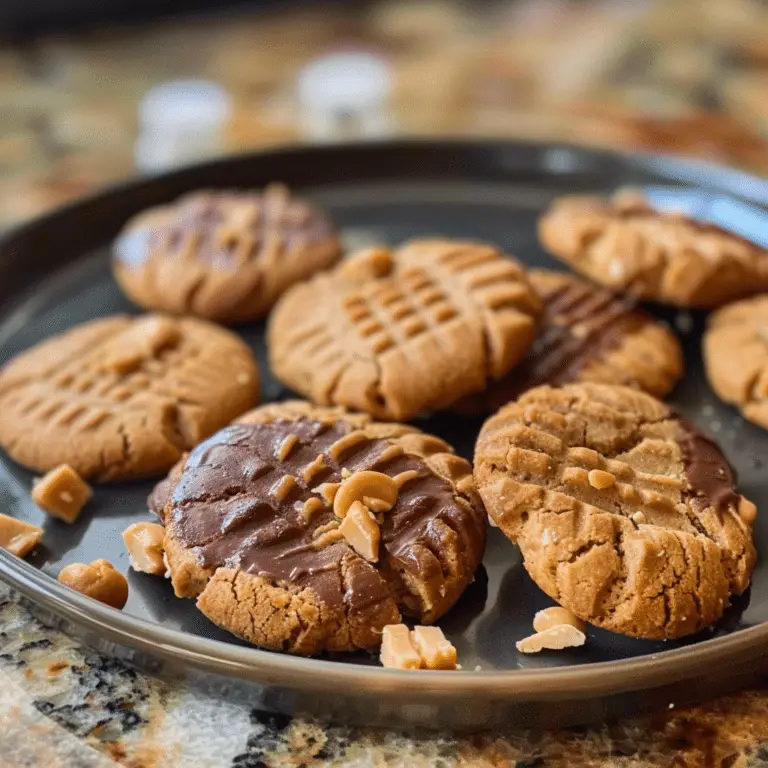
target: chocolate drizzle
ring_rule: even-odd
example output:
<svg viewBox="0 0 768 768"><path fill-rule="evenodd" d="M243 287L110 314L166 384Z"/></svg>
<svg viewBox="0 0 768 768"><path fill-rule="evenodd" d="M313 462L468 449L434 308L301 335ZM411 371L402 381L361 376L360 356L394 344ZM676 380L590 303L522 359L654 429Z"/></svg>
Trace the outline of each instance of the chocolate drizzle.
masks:
<svg viewBox="0 0 768 768"><path fill-rule="evenodd" d="M678 432L677 439L680 445L683 457L684 473L695 495L714 509L721 511L730 505L738 505L739 497L735 490L737 479L736 473L725 458L718 445L704 434L690 421L682 417L678 417Z"/></svg>
<svg viewBox="0 0 768 768"><path fill-rule="evenodd" d="M318 509L307 519L302 510L304 501L320 495L311 491L322 483L340 483L342 466L352 472L369 468L392 476L414 469L418 477L402 485L396 505L383 517L380 563L424 577L412 552L415 544L434 552L439 543L433 522L440 519L467 543L478 537L472 517L457 501L450 483L432 472L420 458L408 454L379 459L391 444L388 440L367 438L346 447L334 460L330 446L353 430L345 421L328 424L301 418L296 422L278 421L268 424L233 425L221 431L192 451L166 508L166 524L179 544L195 552L201 564L207 567L232 567L302 588L309 586L329 605L352 605L357 612L392 595L390 585L376 568L359 558L342 538L319 547L315 542L336 518L330 504ZM323 454L324 466L306 483L301 471ZM294 480L282 498L274 492L280 480L290 475ZM282 461L280 448L291 434L298 438Z"/></svg>

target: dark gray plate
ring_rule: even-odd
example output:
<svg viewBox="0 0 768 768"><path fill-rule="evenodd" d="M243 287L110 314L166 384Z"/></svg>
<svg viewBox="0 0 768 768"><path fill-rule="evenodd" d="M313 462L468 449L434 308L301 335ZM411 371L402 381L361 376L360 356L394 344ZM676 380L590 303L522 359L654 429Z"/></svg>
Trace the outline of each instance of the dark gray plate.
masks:
<svg viewBox="0 0 768 768"><path fill-rule="evenodd" d="M0 466L0 509L45 527L43 546L25 563L0 550L0 575L34 603L38 614L106 651L160 672L175 670L226 685L244 686L264 706L286 711L307 710L361 723L408 724L470 728L503 724L546 726L592 721L712 695L749 680L759 668L768 635L768 570L759 563L750 594L741 597L714 631L674 644L638 641L590 628L585 648L527 656L516 653L515 641L530 633L533 613L550 603L526 575L517 550L493 529L482 569L458 605L439 623L458 649L463 672L407 673L381 669L366 657L304 660L252 649L215 627L197 612L192 602L175 599L167 581L130 572L119 534L129 523L148 518L145 501L151 482L98 487L94 500L72 527L45 517L29 499L31 475L3 456ZM530 265L556 266L536 243L535 220L554 196L575 192L607 192L626 184L652 187L659 200L694 209L698 215L723 218L758 237L768 198L768 183L735 172L672 159L619 155L560 146L455 142L383 144L289 150L231 159L132 184L62 210L9 234L0 243L0 360L83 320L119 311L135 311L111 280L107 245L131 214L199 187L255 187L280 179L328 209L342 228L349 247L429 235L491 240ZM672 399L678 409L718 439L741 476L741 489L762 508L768 506L768 480L761 461L768 456L768 435L716 400L704 379L699 348L703 317L655 308L659 315L682 327L688 373ZM53 579L66 563L104 557L128 574L131 596L122 614L63 588ZM463 455L470 457L480 421L442 414L422 421L420 426L451 441ZM266 401L288 394L268 375L262 324L240 329L261 359ZM767 517L758 517L755 533L760 553L768 542Z"/></svg>

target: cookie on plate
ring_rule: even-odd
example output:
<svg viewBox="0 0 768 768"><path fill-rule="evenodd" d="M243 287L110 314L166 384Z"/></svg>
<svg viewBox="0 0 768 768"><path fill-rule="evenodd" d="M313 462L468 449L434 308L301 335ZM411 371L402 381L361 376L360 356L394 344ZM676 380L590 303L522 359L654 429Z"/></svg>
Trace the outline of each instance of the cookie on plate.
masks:
<svg viewBox="0 0 768 768"><path fill-rule="evenodd" d="M567 197L556 201L539 222L539 235L544 247L576 270L615 292L627 292L636 297L684 307L714 308L734 299L768 290L768 250L714 225L700 223L683 215L655 210L640 196L624 192L607 199L595 197Z"/></svg>
<svg viewBox="0 0 768 768"><path fill-rule="evenodd" d="M492 412L529 389L545 384L558 386L581 381L635 386L658 397L665 397L683 374L683 354L678 338L665 324L601 288L568 274L539 269L528 271L528 277L541 298L544 308L539 334L524 360L501 380L490 385L484 393L465 398L455 406L459 412Z"/></svg>
<svg viewBox="0 0 768 768"><path fill-rule="evenodd" d="M284 187L271 184L263 192L205 191L190 194L169 205L149 210L137 216L128 223L114 244L113 267L115 278L127 296L142 307L178 314L190 314L228 324L247 322L264 316L287 287L333 264L341 255L341 245L328 218L308 203L291 197Z"/></svg>
<svg viewBox="0 0 768 768"><path fill-rule="evenodd" d="M706 371L709 382L720 398L739 407L745 418L768 429L768 296L760 296L729 305L719 310L710 317L703 338L703 351Z"/></svg>
<svg viewBox="0 0 768 768"><path fill-rule="evenodd" d="M89 321L43 342L13 359L0 370L0 443L13 459L33 470L44 472L66 463L81 476L104 482L156 475L168 470L187 450L258 402L259 372L250 349L233 333L203 321L149 314L137 317L118 315Z"/></svg>
<svg viewBox="0 0 768 768"><path fill-rule="evenodd" d="M658 639L688 636L718 621L731 597L747 590L756 556L751 534L756 507L735 491L735 474L717 446L688 421L651 396L629 388L587 383L533 389L492 416L483 426L476 445L475 476L479 492L491 517L508 537L520 547L526 569L541 589L584 621L630 636Z"/></svg>
<svg viewBox="0 0 768 768"><path fill-rule="evenodd" d="M176 596L196 599L198 608L216 624L260 647L307 655L328 651L376 650L385 625L399 623L403 613L426 625L437 621L455 602L469 583L484 554L486 515L474 489L470 463L456 456L445 442L407 426L372 422L367 416L295 402L272 405L255 410L198 446L157 488L148 502L166 525L165 552Z"/></svg>
<svg viewBox="0 0 768 768"><path fill-rule="evenodd" d="M491 246L475 243L438 240L413 241L394 251L371 249L355 256L334 269L288 291L270 316L268 335L271 369L287 386L323 405L342 405L383 419L407 420L421 412L448 407L465 394L482 391L488 382L503 377L524 356L534 337L541 304L520 265Z"/></svg>

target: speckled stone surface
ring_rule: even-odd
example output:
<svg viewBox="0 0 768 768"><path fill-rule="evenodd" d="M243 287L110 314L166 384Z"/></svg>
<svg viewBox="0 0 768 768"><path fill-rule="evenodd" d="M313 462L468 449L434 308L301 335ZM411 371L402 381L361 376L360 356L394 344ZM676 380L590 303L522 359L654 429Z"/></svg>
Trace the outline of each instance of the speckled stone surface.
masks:
<svg viewBox="0 0 768 768"><path fill-rule="evenodd" d="M8 588L0 586L0 768L101 768L118 764L138 768L258 768L282 766L515 766L519 768L574 766L697 766L722 768L768 766L768 690L755 690L713 701L707 705L590 729L542 733L513 731L460 738L444 733L413 733L341 727L273 714L258 709L224 691L213 693L181 680L161 682L96 653L34 619Z"/></svg>

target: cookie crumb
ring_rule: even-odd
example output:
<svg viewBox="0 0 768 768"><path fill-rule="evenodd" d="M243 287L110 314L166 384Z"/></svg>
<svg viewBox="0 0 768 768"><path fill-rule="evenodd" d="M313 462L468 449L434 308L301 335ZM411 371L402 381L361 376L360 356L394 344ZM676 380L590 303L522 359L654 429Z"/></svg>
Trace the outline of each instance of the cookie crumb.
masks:
<svg viewBox="0 0 768 768"><path fill-rule="evenodd" d="M52 516L71 524L75 522L84 506L93 496L92 488L67 464L62 464L49 472L35 483L32 492L32 497L36 504Z"/></svg>
<svg viewBox="0 0 768 768"><path fill-rule="evenodd" d="M25 557L40 541L44 531L40 528L28 523L0 513L0 547L19 557Z"/></svg>

